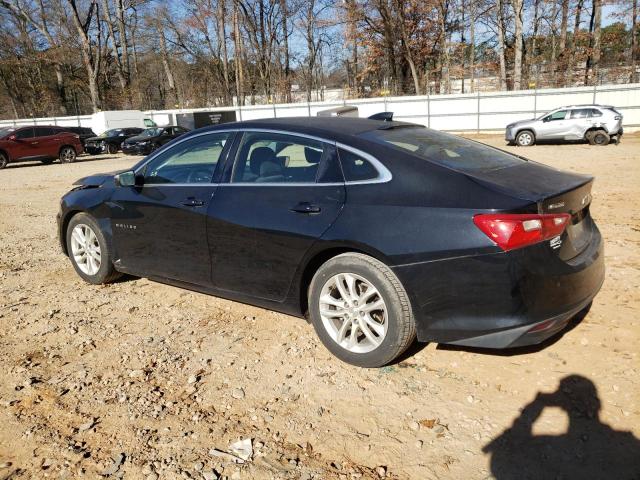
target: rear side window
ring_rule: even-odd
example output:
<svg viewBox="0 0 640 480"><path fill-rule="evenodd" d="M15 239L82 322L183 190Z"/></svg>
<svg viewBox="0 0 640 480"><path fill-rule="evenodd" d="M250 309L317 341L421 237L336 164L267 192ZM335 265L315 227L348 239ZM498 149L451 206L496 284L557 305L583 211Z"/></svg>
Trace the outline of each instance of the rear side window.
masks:
<svg viewBox="0 0 640 480"><path fill-rule="evenodd" d="M46 127L35 127L35 136L38 137L50 136L55 134L54 130L52 128Z"/></svg>
<svg viewBox="0 0 640 480"><path fill-rule="evenodd" d="M341 164L343 171L344 177L347 182L372 180L378 177L378 172L374 166L360 155L344 149L338 149Z"/></svg>
<svg viewBox="0 0 640 480"><path fill-rule="evenodd" d="M579 119L588 118L593 110L594 109L573 109L575 110L571 110L571 113L570 118L573 119Z"/></svg>
<svg viewBox="0 0 640 480"><path fill-rule="evenodd" d="M412 126L370 131L360 135L364 138L413 155L419 158L460 171L466 172L487 171L505 168L525 163L526 161L514 156L477 142L449 134L417 126Z"/></svg>
<svg viewBox="0 0 640 480"><path fill-rule="evenodd" d="M335 161L335 157L332 153L332 147L322 142L304 137L267 132L245 132L239 149L232 177L232 182L237 183L307 183L326 182L335 180L337 169L327 169L325 165L331 160ZM322 162L323 167L319 168Z"/></svg>
<svg viewBox="0 0 640 480"><path fill-rule="evenodd" d="M598 117L602 116L602 112L600 110L596 109L591 109L591 117Z"/></svg>

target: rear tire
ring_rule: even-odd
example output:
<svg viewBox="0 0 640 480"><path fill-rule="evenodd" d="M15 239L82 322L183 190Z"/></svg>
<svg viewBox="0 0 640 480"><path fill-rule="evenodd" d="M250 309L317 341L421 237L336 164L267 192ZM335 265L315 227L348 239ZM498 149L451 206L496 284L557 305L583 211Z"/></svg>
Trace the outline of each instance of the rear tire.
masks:
<svg viewBox="0 0 640 480"><path fill-rule="evenodd" d="M8 163L8 158L4 153L0 153L0 169L4 169L7 165L9 162Z"/></svg>
<svg viewBox="0 0 640 480"><path fill-rule="evenodd" d="M587 139L591 145L598 146L607 146L610 142L610 137L606 131L600 130L589 132L587 134Z"/></svg>
<svg viewBox="0 0 640 480"><path fill-rule="evenodd" d="M69 146L65 146L63 147L62 147L59 154L59 158L61 163L71 163L75 162L77 155L77 154L74 148Z"/></svg>
<svg viewBox="0 0 640 480"><path fill-rule="evenodd" d="M108 143L107 146L107 153L110 154L116 154L118 151L119 150L117 146L110 143Z"/></svg>
<svg viewBox="0 0 640 480"><path fill-rule="evenodd" d="M70 220L66 232L66 242L68 255L75 270L82 279L91 284L104 284L112 282L123 275L114 269L112 259L111 248L94 218L84 213L79 213Z"/></svg>
<svg viewBox="0 0 640 480"><path fill-rule="evenodd" d="M328 350L341 360L356 366L372 368L384 366L398 357L414 342L416 335L415 321L408 296L404 288L392 270L380 261L361 253L345 253L332 258L322 265L313 277L309 290L309 309L312 322L318 336Z"/></svg>
<svg viewBox="0 0 640 480"><path fill-rule="evenodd" d="M515 140L516 145L525 147L527 146L531 146L535 144L535 136L532 131L528 130L523 130L518 133Z"/></svg>

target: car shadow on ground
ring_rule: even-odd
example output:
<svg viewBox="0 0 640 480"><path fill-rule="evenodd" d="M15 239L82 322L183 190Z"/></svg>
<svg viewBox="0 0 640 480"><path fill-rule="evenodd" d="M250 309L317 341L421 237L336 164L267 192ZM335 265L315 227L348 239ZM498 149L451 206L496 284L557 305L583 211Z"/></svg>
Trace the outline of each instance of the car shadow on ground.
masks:
<svg viewBox="0 0 640 480"><path fill-rule="evenodd" d="M634 479L640 478L640 441L631 432L616 430L601 422L599 417L601 406L596 387L591 380L579 375L570 375L562 378L558 390L552 393L538 393L534 400L523 408L511 426L483 447L483 452L490 454L490 467L493 478L498 480L515 479ZM558 435L550 434L534 435L532 426L546 408L560 408L568 415L569 424L566 432Z"/></svg>

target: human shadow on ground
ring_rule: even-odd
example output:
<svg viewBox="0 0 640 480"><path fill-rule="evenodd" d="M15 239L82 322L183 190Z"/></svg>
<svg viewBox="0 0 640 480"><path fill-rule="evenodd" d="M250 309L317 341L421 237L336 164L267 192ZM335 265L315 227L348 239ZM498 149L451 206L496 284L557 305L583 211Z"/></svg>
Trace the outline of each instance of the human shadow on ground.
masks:
<svg viewBox="0 0 640 480"><path fill-rule="evenodd" d="M571 375L562 379L558 390L550 394L539 393L534 400L523 408L520 415L506 431L483 447L483 452L491 454L490 466L492 475L498 480L515 479L521 480L532 479L601 479L634 480L640 479L640 441L631 432L616 430L601 422L599 416L601 405L596 388L592 381L579 375ZM559 435L533 435L532 426L545 409L551 407L562 408L570 418L567 433Z"/></svg>

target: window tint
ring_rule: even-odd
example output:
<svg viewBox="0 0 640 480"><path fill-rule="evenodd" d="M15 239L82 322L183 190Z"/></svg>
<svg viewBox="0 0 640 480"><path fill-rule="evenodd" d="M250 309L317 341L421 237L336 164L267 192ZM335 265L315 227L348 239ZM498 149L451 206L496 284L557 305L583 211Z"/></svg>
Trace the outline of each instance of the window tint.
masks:
<svg viewBox="0 0 640 480"><path fill-rule="evenodd" d="M602 116L602 112L600 110L596 109L591 109L591 117L598 117ZM615 113L615 110L614 111Z"/></svg>
<svg viewBox="0 0 640 480"><path fill-rule="evenodd" d="M592 109L573 109L575 110L571 110L570 118L573 119L580 119L587 118L590 116Z"/></svg>
<svg viewBox="0 0 640 480"><path fill-rule="evenodd" d="M34 129L32 128L23 128L25 129L18 130L15 134L17 139L21 139L32 138L34 135Z"/></svg>
<svg viewBox="0 0 640 480"><path fill-rule="evenodd" d="M55 133L53 129L48 127L35 127L35 137L41 137L54 135Z"/></svg>
<svg viewBox="0 0 640 480"><path fill-rule="evenodd" d="M441 132L417 126L368 131L360 136L426 160L458 170L471 172L495 170L524 163L524 160L491 147L456 136ZM343 167L347 178L347 168L343 160Z"/></svg>
<svg viewBox="0 0 640 480"><path fill-rule="evenodd" d="M145 184L199 183L210 183L215 169L225 145L231 134L227 132L214 134L202 135L178 144L161 154L149 163L145 169Z"/></svg>
<svg viewBox="0 0 640 480"><path fill-rule="evenodd" d="M562 111L558 111L551 114L546 117L547 121L551 121L562 120L565 118L567 111L565 110L560 110Z"/></svg>
<svg viewBox="0 0 640 480"><path fill-rule="evenodd" d="M369 180L377 178L379 174L375 167L367 160L349 150L339 149L339 155L344 175L345 181L360 181Z"/></svg>
<svg viewBox="0 0 640 480"><path fill-rule="evenodd" d="M324 143L302 137L291 135L260 132L247 132L243 136L234 168L232 182L279 183L315 183L318 172L318 168L328 148ZM321 181L328 181L324 177Z"/></svg>

